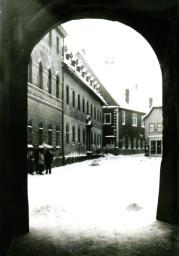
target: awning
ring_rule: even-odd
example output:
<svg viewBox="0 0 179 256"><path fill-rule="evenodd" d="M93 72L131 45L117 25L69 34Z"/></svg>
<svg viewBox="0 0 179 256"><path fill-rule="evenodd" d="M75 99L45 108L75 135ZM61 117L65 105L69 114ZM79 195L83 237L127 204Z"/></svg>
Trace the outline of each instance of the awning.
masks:
<svg viewBox="0 0 179 256"><path fill-rule="evenodd" d="M27 147L30 148L34 148L32 144L28 144Z"/></svg>
<svg viewBox="0 0 179 256"><path fill-rule="evenodd" d="M40 148L44 148L44 146L42 145L37 146Z"/></svg>
<svg viewBox="0 0 179 256"><path fill-rule="evenodd" d="M49 145L50 144L43 143L43 147L49 149L53 149L53 146Z"/></svg>

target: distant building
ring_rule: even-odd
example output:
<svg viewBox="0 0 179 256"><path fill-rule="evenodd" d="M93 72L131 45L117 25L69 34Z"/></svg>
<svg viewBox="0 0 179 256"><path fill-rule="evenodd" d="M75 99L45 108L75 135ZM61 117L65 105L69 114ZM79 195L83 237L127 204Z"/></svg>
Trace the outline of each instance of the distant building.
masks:
<svg viewBox="0 0 179 256"><path fill-rule="evenodd" d="M144 130L145 130L144 123L142 119L145 114L144 112L139 111L125 107L115 106L104 106L103 109L103 147L106 152L114 152L117 154L126 154L143 153L145 145Z"/></svg>
<svg viewBox="0 0 179 256"><path fill-rule="evenodd" d="M162 134L163 126L162 107L160 106L153 106L148 113L144 116L143 120L145 121L145 138L148 149L148 155L151 156L161 156L162 154L163 149L162 142Z"/></svg>

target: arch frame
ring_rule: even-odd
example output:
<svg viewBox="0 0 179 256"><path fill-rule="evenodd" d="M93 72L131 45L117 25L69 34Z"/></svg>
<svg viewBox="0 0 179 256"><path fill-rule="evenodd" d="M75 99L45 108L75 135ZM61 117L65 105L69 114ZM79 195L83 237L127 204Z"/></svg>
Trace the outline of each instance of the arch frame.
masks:
<svg viewBox="0 0 179 256"><path fill-rule="evenodd" d="M0 151L0 235L4 245L8 244L14 234L28 233L29 229L28 208L26 162L27 151L26 147L27 135L26 127L27 123L27 81L28 77L27 70L30 55L33 48L42 37L53 28L60 24L73 19L88 18L98 18L121 22L131 27L141 34L150 44L154 50L159 60L161 66L163 79L163 111L164 127L163 136L164 140L162 165L161 166L159 196L157 215L157 219L170 223L175 224L179 222L178 216L179 210L179 137L178 133L179 121L179 74L178 70L179 62L179 3L175 0L169 0L156 4L155 0L145 1L145 4L140 1L132 1L128 0L122 1L111 0L110 3L106 0L101 1L99 0L84 1L78 0L48 0L44 1L36 0L32 0L28 2L25 0L17 0L11 1L1 0L0 5L1 14L0 27L0 107L0 120L7 120L0 123L0 136L1 140ZM11 127L15 127L12 133ZM18 162L22 162L20 168Z"/></svg>

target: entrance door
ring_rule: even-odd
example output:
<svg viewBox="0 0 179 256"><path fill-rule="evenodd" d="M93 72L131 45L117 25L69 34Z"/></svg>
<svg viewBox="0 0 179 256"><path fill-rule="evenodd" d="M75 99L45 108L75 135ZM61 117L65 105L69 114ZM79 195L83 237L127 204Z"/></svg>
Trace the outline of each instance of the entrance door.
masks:
<svg viewBox="0 0 179 256"><path fill-rule="evenodd" d="M156 154L156 141L151 141L151 154Z"/></svg>
<svg viewBox="0 0 179 256"><path fill-rule="evenodd" d="M157 141L157 154L162 154L162 146L161 141Z"/></svg>

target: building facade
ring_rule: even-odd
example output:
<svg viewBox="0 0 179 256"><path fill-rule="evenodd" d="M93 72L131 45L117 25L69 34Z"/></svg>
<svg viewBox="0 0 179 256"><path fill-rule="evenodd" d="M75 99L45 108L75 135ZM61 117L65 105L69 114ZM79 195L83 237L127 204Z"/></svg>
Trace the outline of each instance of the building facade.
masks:
<svg viewBox="0 0 179 256"><path fill-rule="evenodd" d="M115 152L116 154L123 153L121 154L143 153L145 145L145 139L144 135L145 129L144 121L142 119L145 113L133 109L116 106L104 106L103 109L103 147L106 152Z"/></svg>
<svg viewBox="0 0 179 256"><path fill-rule="evenodd" d="M27 123L28 141L28 157L34 154L35 149L49 149L53 151L54 158L53 165L58 166L72 161L77 158L84 159L87 155L87 151L94 155L98 155L102 153L102 106L106 105L106 102L99 92L100 85L93 71L93 76L88 70L90 66L79 58L75 57L72 53L68 54L66 47L64 47L64 39L67 35L63 28L60 26L48 33L36 46L33 50L31 56L28 69L28 119ZM87 120L90 117L91 126L87 125Z"/></svg>
<svg viewBox="0 0 179 256"><path fill-rule="evenodd" d="M162 107L160 106L153 106L148 113L144 116L143 120L145 121L145 132L146 148L148 149L146 153L146 155L153 156L162 156L163 149L162 140L163 122L162 111Z"/></svg>
<svg viewBox="0 0 179 256"><path fill-rule="evenodd" d="M32 52L29 64L28 77L28 120L27 124L28 138L28 155L33 153L34 149L39 148L43 149L46 148L53 149L54 159L54 165L58 165L62 163L63 148L62 137L63 100L63 92L62 69L63 54L64 40L66 33L60 25L59 27L49 32L35 47Z"/></svg>
<svg viewBox="0 0 179 256"><path fill-rule="evenodd" d="M81 60L80 55L78 58L71 53L66 50L64 59L63 68L64 94L64 152L65 158L81 157L85 156L90 151L94 155L98 155L102 153L102 106L107 104L106 102L100 94L99 89L100 84L97 81L95 74L92 75L89 71L89 65L86 65L87 61ZM89 115L92 124L88 132L87 119Z"/></svg>

